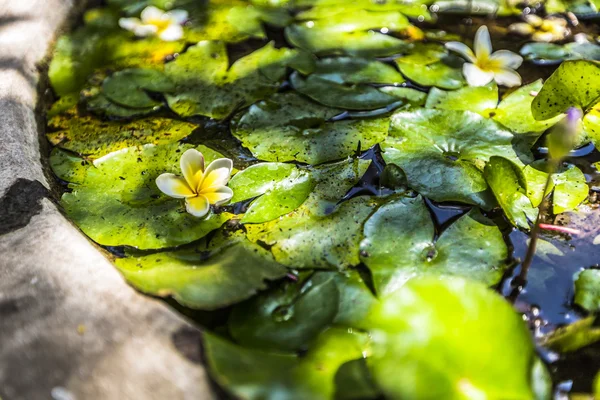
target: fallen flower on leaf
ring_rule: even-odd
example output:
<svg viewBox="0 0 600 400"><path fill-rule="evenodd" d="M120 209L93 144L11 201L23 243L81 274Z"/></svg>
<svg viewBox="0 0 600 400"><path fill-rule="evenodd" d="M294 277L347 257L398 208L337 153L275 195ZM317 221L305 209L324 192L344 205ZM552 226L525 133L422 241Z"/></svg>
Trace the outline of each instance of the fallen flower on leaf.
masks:
<svg viewBox="0 0 600 400"><path fill-rule="evenodd" d="M119 19L119 26L134 33L137 37L158 36L161 40L168 41L174 41L183 38L183 29L181 25L188 19L188 13L184 10L173 10L166 12L154 6L147 6L141 13L140 18L123 18Z"/></svg>
<svg viewBox="0 0 600 400"><path fill-rule="evenodd" d="M557 17L552 17L542 18L536 15L530 15L532 14L523 16L525 22L515 23L511 24L508 28L511 32L524 36L530 36L534 41L543 42L553 42L563 40L570 32L567 26L567 22L565 19Z"/></svg>
<svg viewBox="0 0 600 400"><path fill-rule="evenodd" d="M521 77L515 70L524 62L522 57L508 50L500 50L492 53L492 47L491 40L487 26L483 25L476 32L474 43L474 53L466 44L459 42L450 42L446 43L446 48L456 52L463 56L468 62L463 65L463 74L470 86L484 86L494 80L500 85L511 87L521 85Z"/></svg>
<svg viewBox="0 0 600 400"><path fill-rule="evenodd" d="M182 156L180 162L183 178L171 173L161 174L156 180L156 184L161 191L172 198L185 199L187 212L197 217L203 217L209 212L211 204L220 205L229 201L233 196L233 191L227 186L233 165L232 160L225 158L214 160L204 169L205 161L203 155L195 149L189 149Z"/></svg>

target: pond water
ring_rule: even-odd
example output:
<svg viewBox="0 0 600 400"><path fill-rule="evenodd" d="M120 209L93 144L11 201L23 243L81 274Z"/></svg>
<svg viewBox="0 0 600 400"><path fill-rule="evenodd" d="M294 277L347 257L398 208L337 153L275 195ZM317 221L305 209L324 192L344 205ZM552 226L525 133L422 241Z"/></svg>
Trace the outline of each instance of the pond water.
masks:
<svg viewBox="0 0 600 400"><path fill-rule="evenodd" d="M65 214L104 250L130 284L148 295L159 297L204 329L203 356L220 396L253 399L488 398L495 399L592 398L600 362L600 330L593 323L600 306L600 171L600 72L596 1L546 2L340 0L137 1L109 0L87 12L73 30L59 37L48 69L54 103L48 109L47 139L54 146L48 160L56 176ZM523 266L536 225L541 227L531 264ZM564 114L571 106L582 109L578 120Z"/></svg>

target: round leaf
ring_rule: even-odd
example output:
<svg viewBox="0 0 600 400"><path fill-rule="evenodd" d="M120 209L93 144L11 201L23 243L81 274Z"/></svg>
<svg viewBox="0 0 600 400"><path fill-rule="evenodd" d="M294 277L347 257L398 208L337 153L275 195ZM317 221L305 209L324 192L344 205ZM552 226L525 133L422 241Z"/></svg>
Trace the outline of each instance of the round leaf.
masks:
<svg viewBox="0 0 600 400"><path fill-rule="evenodd" d="M434 87L430 90L425 107L430 108L450 110L469 110L485 116L488 114L487 110L495 109L498 103L498 89L497 84L493 83L486 86L474 87L469 86L452 91L444 91Z"/></svg>
<svg viewBox="0 0 600 400"><path fill-rule="evenodd" d="M600 270L589 269L581 272L575 281L575 292L574 303L591 312L596 312L600 311Z"/></svg>
<svg viewBox="0 0 600 400"><path fill-rule="evenodd" d="M157 92L167 92L172 89L172 85L160 71L149 69L127 69L125 70L116 72L104 80L102 87L104 93L109 100L126 107L137 108L147 108L156 106L162 104L151 98L146 91Z"/></svg>

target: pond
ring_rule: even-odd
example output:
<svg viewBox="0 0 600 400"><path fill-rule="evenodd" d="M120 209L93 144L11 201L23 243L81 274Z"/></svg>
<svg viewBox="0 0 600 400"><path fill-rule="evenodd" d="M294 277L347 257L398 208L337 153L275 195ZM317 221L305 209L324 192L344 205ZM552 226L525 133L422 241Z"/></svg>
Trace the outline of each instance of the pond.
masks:
<svg viewBox="0 0 600 400"><path fill-rule="evenodd" d="M223 398L266 399L508 399L591 398L600 394L600 329L594 322L600 307L600 152L600 52L597 1L389 0L168 0L108 0L86 12L70 32L58 37L48 69L53 100L47 110L46 136L53 146L48 161L57 179L63 211L105 254L133 287L168 304L203 329L203 361Z"/></svg>

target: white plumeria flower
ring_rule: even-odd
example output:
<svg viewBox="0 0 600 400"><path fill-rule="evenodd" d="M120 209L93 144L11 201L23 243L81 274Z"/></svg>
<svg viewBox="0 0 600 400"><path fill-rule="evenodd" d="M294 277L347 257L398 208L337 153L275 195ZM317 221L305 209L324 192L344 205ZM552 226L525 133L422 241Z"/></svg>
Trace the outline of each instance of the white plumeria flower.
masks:
<svg viewBox="0 0 600 400"><path fill-rule="evenodd" d="M508 50L500 50L492 53L492 44L487 26L483 25L476 32L474 43L474 52L466 45L460 42L450 42L446 43L446 48L456 52L463 56L468 62L463 65L463 74L470 86L484 86L494 80L500 85L511 87L521 85L521 77L515 70L524 62L522 57Z"/></svg>
<svg viewBox="0 0 600 400"><path fill-rule="evenodd" d="M544 19L536 15L530 15L524 15L525 22L516 23L509 25L509 31L525 36L530 36L534 41L543 42L553 42L563 40L570 32L567 26L567 22L565 19L557 17L548 17Z"/></svg>
<svg viewBox="0 0 600 400"><path fill-rule="evenodd" d="M203 217L208 214L211 204L220 205L229 201L233 196L233 191L226 186L230 178L233 164L231 159L223 158L212 161L205 170L204 166L205 162L203 155L195 149L189 149L182 155L180 162L183 178L168 172L160 175L156 180L157 187L167 195L179 199L185 199L187 212L197 217Z"/></svg>
<svg viewBox="0 0 600 400"><path fill-rule="evenodd" d="M184 10L172 10L167 13L154 6L147 6L141 13L140 18L123 18L119 19L119 26L124 29L131 31L138 37L157 36L162 40L167 41L175 41L181 39L184 33L181 25L188 19L188 13Z"/></svg>

